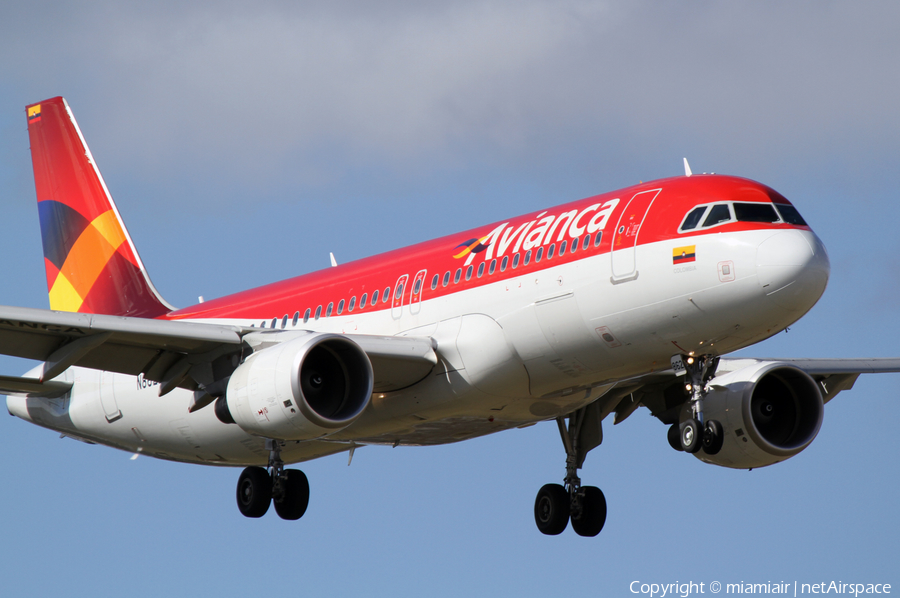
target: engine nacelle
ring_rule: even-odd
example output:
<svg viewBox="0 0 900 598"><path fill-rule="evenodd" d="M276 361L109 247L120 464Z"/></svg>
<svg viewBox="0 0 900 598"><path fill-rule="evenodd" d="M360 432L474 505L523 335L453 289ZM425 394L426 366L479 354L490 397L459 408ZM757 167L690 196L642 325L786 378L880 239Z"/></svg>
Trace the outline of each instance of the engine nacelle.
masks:
<svg viewBox="0 0 900 598"><path fill-rule="evenodd" d="M704 399L704 419L717 420L722 424L725 438L721 451L715 455L708 455L702 450L694 455L706 462L728 467L744 469L767 466L782 461L799 453L815 439L823 421L824 405L819 387L809 375L792 365L780 362L757 362L752 365L714 377L709 386L710 390Z"/></svg>
<svg viewBox="0 0 900 598"><path fill-rule="evenodd" d="M225 397L216 406L218 417L227 422L228 414L245 432L267 438L289 440L306 440L327 436L347 427L361 415L371 399L374 378L371 364L365 352L354 342L341 335L320 333L313 333L260 350L252 355L234 371L228 383ZM222 406L227 407L227 413L222 413Z"/></svg>

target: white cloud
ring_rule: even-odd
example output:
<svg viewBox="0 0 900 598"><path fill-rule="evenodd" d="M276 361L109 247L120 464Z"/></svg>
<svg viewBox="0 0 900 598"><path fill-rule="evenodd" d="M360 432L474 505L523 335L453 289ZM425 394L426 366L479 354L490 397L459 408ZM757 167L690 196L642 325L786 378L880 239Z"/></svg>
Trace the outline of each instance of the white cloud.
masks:
<svg viewBox="0 0 900 598"><path fill-rule="evenodd" d="M717 149L737 147L763 157L775 147L794 153L880 131L897 132L898 81L891 74L900 43L892 31L898 11L894 4L794 3L618 3L575 1L563 2L468 2L433 6L402 2L382 4L343 2L315 5L289 3L237 4L107 4L49 10L33 4L0 24L0 51L11 59L2 66L2 76L37 92L67 94L77 114L93 123L86 136L117 148L123 160L154 172L187 162L196 168L222 167L253 174L286 167L283 161L304 157L307 177L331 178L326 157L336 154L389 169L541 154L541 146L596 144L612 152L617 146L642 151L672 137L696 138Z"/></svg>

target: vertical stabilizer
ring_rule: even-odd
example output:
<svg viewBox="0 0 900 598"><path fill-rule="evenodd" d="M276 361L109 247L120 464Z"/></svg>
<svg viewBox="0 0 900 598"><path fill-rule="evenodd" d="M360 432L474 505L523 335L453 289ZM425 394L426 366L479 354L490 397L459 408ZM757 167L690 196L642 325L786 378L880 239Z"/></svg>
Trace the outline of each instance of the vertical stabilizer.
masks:
<svg viewBox="0 0 900 598"><path fill-rule="evenodd" d="M151 282L69 107L61 96L26 107L27 117L51 310L142 317L156 317L174 309L158 293Z"/></svg>

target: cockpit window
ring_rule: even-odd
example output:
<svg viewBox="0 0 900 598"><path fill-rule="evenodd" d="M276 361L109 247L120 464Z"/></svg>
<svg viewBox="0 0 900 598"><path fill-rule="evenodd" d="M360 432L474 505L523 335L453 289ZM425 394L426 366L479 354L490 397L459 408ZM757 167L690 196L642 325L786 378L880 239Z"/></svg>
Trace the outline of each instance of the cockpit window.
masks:
<svg viewBox="0 0 900 598"><path fill-rule="evenodd" d="M681 227L683 231L695 229L699 223L702 216L706 210L706 206L702 206L694 209L689 213Z"/></svg>
<svg viewBox="0 0 900 598"><path fill-rule="evenodd" d="M729 208L727 204L717 204L712 206L703 224L704 227L712 226L724 222L731 220L731 216Z"/></svg>
<svg viewBox="0 0 900 598"><path fill-rule="evenodd" d="M774 204L785 223L802 226L806 226L807 224L796 209L793 206L785 204Z"/></svg>
<svg viewBox="0 0 900 598"><path fill-rule="evenodd" d="M735 214L738 221L747 222L778 222L779 218L772 204L768 203L734 203Z"/></svg>

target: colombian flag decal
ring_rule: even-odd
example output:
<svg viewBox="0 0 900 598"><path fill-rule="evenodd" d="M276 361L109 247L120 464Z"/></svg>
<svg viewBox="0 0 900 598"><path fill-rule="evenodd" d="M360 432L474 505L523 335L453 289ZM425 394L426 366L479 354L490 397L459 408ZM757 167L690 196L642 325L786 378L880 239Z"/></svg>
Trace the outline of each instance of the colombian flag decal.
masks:
<svg viewBox="0 0 900 598"><path fill-rule="evenodd" d="M695 261L695 245L690 245L692 246L677 247L673 249L673 264L681 264Z"/></svg>
<svg viewBox="0 0 900 598"><path fill-rule="evenodd" d="M29 123L40 121L41 115L41 105L37 104L27 109L27 118Z"/></svg>

